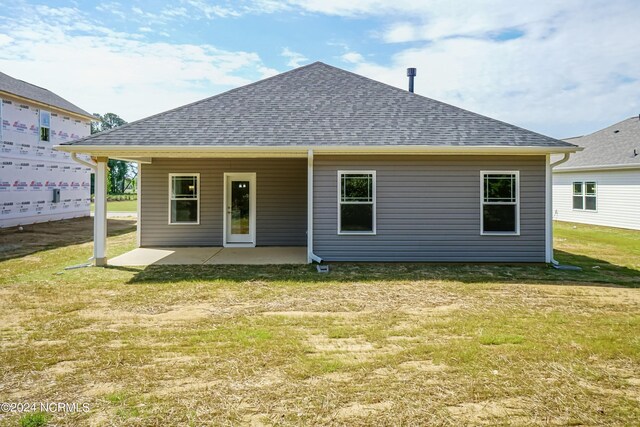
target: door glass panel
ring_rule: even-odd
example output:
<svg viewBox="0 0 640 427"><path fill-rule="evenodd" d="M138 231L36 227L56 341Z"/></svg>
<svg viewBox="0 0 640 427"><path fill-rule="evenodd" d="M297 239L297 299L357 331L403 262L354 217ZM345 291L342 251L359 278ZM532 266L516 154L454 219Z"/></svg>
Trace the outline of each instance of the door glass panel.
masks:
<svg viewBox="0 0 640 427"><path fill-rule="evenodd" d="M242 234L246 235L250 232L249 228L250 220L250 181L231 181L231 234Z"/></svg>

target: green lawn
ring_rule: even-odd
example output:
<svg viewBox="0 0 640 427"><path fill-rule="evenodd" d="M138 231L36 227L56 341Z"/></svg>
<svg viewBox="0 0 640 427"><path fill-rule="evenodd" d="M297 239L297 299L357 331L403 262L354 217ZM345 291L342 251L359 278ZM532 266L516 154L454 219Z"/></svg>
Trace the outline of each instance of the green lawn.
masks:
<svg viewBox="0 0 640 427"><path fill-rule="evenodd" d="M111 201L107 202L107 212L137 212L137 200L130 200L128 201ZM94 203L91 203L91 212L94 212Z"/></svg>
<svg viewBox="0 0 640 427"><path fill-rule="evenodd" d="M613 269L621 267L625 267L632 270L631 273L635 274L640 268L640 232L630 230L580 224L557 222L554 228L557 257L564 262L580 264L586 268L596 269L598 268Z"/></svg>
<svg viewBox="0 0 640 427"><path fill-rule="evenodd" d="M310 266L160 266L145 268L97 268L64 270L65 266L82 263L91 253L91 219L64 224L68 242L44 226L27 227L23 232L0 230L0 348L2 360L0 402L29 402L52 401L88 403L90 412L31 416L56 425L426 425L635 425L640 417L640 270L638 259L640 232L560 223L556 225L557 259L583 267L583 272L561 271L542 265L333 264L329 275L320 275ZM110 221L109 256L135 247L134 221ZM0 414L0 425L15 425L25 414Z"/></svg>

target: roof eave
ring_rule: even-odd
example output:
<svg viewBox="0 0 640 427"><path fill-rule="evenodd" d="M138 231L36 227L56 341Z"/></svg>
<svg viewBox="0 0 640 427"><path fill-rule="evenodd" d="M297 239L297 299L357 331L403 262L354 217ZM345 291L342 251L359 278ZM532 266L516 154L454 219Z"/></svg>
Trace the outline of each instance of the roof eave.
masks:
<svg viewBox="0 0 640 427"><path fill-rule="evenodd" d="M577 166L559 167L554 169L554 173L567 173L571 172L592 171L622 170L627 170L640 169L640 164L613 164L611 165L599 165Z"/></svg>
<svg viewBox="0 0 640 427"><path fill-rule="evenodd" d="M143 145L57 145L53 147L61 151L87 154L95 156L126 155L132 157L175 157L178 153L183 157L232 156L288 156L305 157L310 149L319 154L338 154L342 155L355 154L451 154L503 155L536 155L564 153L572 153L583 149L576 146L560 146L554 147L542 146L416 146L404 145L370 146L303 145L295 146L159 146L151 147Z"/></svg>

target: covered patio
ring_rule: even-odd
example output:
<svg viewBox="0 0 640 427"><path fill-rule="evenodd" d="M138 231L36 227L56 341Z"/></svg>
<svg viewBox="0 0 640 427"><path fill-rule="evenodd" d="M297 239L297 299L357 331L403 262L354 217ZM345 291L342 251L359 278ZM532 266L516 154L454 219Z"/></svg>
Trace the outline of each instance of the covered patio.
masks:
<svg viewBox="0 0 640 427"><path fill-rule="evenodd" d="M161 265L217 265L226 264L249 265L298 264L307 264L307 247L263 247L241 248L207 247L186 247L138 248L109 260L109 264L113 266L138 266Z"/></svg>
<svg viewBox="0 0 640 427"><path fill-rule="evenodd" d="M94 250L93 263L97 266L198 265L232 264L245 265L304 264L316 259L311 252L312 231L309 227L313 203L311 199L313 150L300 150L294 153L268 153L263 156L238 152L192 156L184 154L179 158L163 152L155 157L129 156L117 151L109 156L92 156L90 161L78 158L76 153L72 151L72 159L93 169L95 177ZM137 248L107 261L106 255L107 205L107 162L110 157L138 163L138 175ZM188 200L193 208L178 210L178 205L185 205L185 195L175 196L177 182L188 180L188 188L194 195ZM188 217L185 221L180 215Z"/></svg>

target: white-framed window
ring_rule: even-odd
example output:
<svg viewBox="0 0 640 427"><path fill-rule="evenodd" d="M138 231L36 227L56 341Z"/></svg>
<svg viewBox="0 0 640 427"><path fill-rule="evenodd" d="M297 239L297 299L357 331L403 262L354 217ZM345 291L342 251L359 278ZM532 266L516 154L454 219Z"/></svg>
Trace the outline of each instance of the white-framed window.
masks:
<svg viewBox="0 0 640 427"><path fill-rule="evenodd" d="M519 181L519 171L481 171L481 235L519 235L520 230Z"/></svg>
<svg viewBox="0 0 640 427"><path fill-rule="evenodd" d="M575 181L572 183L573 191L573 198L572 202L573 210L597 211L597 183L593 181Z"/></svg>
<svg viewBox="0 0 640 427"><path fill-rule="evenodd" d="M175 225L184 224L199 224L200 178L200 173L171 173L169 176L169 224Z"/></svg>
<svg viewBox="0 0 640 427"><path fill-rule="evenodd" d="M39 110L39 114L40 136L40 141L50 142L50 132L51 112L43 110Z"/></svg>
<svg viewBox="0 0 640 427"><path fill-rule="evenodd" d="M376 171L338 171L338 234L376 234Z"/></svg>

